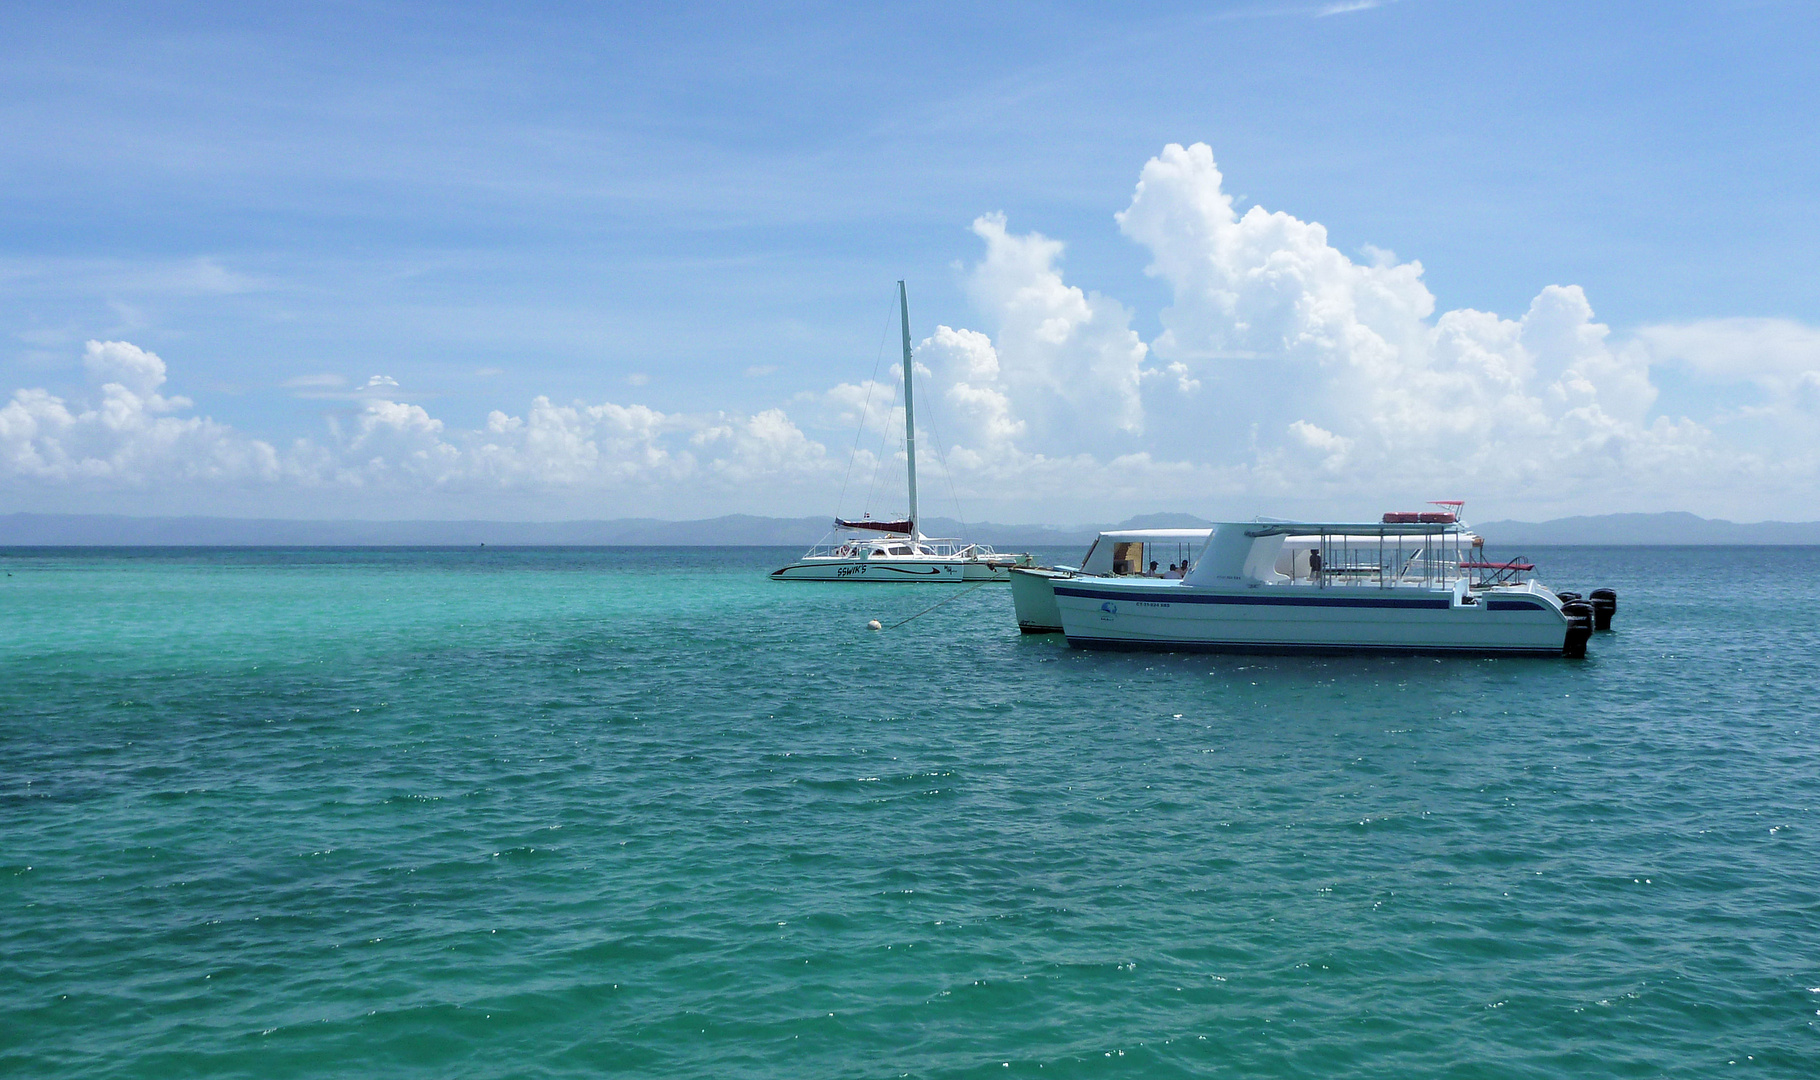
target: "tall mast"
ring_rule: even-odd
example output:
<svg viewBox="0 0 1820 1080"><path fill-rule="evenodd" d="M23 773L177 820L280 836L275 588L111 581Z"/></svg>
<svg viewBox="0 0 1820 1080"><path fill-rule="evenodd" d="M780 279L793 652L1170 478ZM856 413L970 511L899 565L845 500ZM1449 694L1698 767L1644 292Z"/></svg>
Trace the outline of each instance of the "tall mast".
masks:
<svg viewBox="0 0 1820 1080"><path fill-rule="evenodd" d="M908 322L907 295L904 281L899 280L902 331L904 396L906 411L906 445L908 465L908 513L913 539L920 535L916 469L915 431L912 371L913 367L911 337Z"/></svg>

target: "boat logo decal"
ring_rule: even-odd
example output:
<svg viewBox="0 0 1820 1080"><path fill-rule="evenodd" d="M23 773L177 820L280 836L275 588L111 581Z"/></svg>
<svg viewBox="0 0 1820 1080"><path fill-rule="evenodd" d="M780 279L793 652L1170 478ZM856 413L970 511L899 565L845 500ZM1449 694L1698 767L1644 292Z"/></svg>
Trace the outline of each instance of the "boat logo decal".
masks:
<svg viewBox="0 0 1820 1080"><path fill-rule="evenodd" d="M1102 603L1100 607L1101 614L1100 617L1101 621L1109 622L1115 620L1117 615L1118 609L1117 604L1109 600Z"/></svg>

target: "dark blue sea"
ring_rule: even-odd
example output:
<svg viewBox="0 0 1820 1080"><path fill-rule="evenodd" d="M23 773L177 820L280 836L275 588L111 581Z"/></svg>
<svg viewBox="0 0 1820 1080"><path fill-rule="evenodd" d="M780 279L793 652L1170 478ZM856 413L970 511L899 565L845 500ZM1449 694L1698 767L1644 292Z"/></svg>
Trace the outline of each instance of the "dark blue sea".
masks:
<svg viewBox="0 0 1820 1080"><path fill-rule="evenodd" d="M1587 660L1280 658L1085 653L1016 632L1008 590L770 583L764 575L795 549L484 549L447 550L0 549L0 1074L41 1077L1518 1077L1820 1075L1820 549L1561 549L1533 552L1549 585L1620 592L1615 631L1594 636ZM890 632L868 632L947 597L956 598Z"/></svg>

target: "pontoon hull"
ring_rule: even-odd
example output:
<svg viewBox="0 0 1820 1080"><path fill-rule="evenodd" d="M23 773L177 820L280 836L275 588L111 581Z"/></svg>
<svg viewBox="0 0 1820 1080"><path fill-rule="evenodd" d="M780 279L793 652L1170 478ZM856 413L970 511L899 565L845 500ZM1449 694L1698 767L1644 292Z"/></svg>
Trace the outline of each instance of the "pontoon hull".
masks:
<svg viewBox="0 0 1820 1080"><path fill-rule="evenodd" d="M1010 563L960 558L942 558L893 557L866 559L816 558L803 559L773 572L769 577L781 581L847 581L901 583L946 583L1008 581L1010 576Z"/></svg>
<svg viewBox="0 0 1820 1080"><path fill-rule="evenodd" d="M1176 583L1122 584L1106 579L1079 579L1054 583L1055 601L1070 645L1081 648L1176 651L1303 653L1430 653L1562 656L1569 622L1550 593L1537 587L1480 594L1469 604L1451 589L1286 586L1228 589L1199 588Z"/></svg>
<svg viewBox="0 0 1820 1080"><path fill-rule="evenodd" d="M805 559L773 571L769 577L778 581L862 582L873 583L961 583L967 578L965 561L931 558L900 557L887 559Z"/></svg>
<svg viewBox="0 0 1820 1080"><path fill-rule="evenodd" d="M1073 575L1064 571L1019 568L1010 573L1011 589L1018 626L1023 633L1032 634L1058 633L1063 632L1061 615L1056 603L1054 588L1057 581L1070 579Z"/></svg>

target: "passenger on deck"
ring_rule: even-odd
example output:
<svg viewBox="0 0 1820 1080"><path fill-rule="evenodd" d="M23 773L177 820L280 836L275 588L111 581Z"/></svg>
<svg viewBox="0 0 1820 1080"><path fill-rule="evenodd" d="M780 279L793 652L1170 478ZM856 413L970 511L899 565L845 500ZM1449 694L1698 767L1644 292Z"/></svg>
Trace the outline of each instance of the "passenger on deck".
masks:
<svg viewBox="0 0 1820 1080"><path fill-rule="evenodd" d="M1176 563L1171 563L1168 571L1163 576L1167 579L1181 579L1185 577L1186 565L1184 562L1179 568Z"/></svg>
<svg viewBox="0 0 1820 1080"><path fill-rule="evenodd" d="M1153 560L1149 564L1149 569L1146 576L1155 577L1159 577L1163 576L1158 571L1158 562Z"/></svg>

